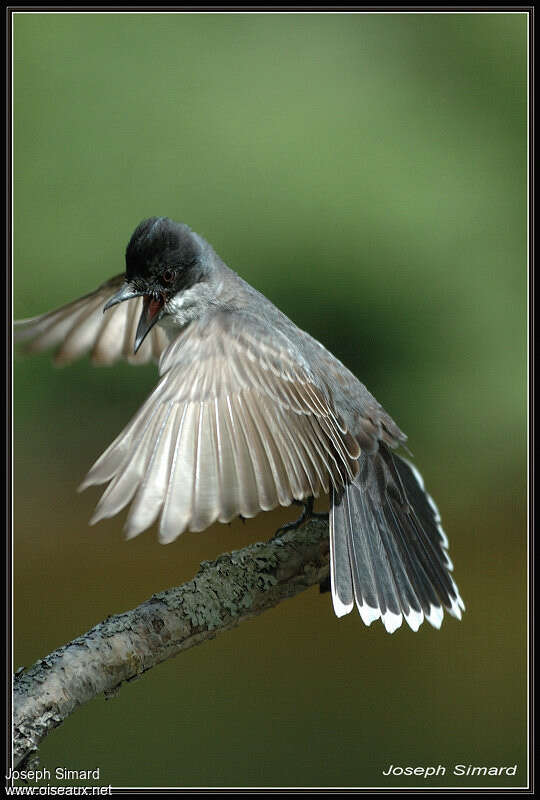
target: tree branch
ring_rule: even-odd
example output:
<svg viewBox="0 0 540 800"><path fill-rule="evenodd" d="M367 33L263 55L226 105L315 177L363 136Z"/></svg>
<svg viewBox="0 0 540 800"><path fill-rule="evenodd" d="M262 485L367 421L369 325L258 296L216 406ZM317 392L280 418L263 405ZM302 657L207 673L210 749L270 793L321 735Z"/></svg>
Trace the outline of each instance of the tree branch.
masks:
<svg viewBox="0 0 540 800"><path fill-rule="evenodd" d="M14 767L35 754L42 739L69 716L76 708L102 693L113 695L122 682L132 680L159 663L240 624L315 584L323 582L328 577L328 522L313 518L304 528L264 543L259 543L220 556L213 562L203 562L194 579L180 586L159 593L132 610L108 618L83 635L56 650L15 677L13 699Z"/></svg>

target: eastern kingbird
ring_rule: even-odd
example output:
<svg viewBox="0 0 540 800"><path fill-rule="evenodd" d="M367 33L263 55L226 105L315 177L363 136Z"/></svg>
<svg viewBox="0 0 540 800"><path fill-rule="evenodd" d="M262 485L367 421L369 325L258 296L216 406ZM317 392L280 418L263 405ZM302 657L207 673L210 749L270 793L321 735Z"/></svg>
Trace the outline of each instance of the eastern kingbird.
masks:
<svg viewBox="0 0 540 800"><path fill-rule="evenodd" d="M67 363L90 351L95 364L111 364L122 357L135 364L159 360L159 382L138 412L93 466L80 488L108 483L90 523L112 516L131 503L125 529L128 537L134 537L159 519L159 539L167 544L186 530L202 531L217 520L224 523L301 500L310 514L314 498L330 492L330 577L334 609L338 617L351 611L355 603L365 624L380 618L391 633L405 620L415 632L424 618L439 629L445 609L459 619L465 607L450 573L452 569L438 511L414 465L394 452L407 438L367 389L339 360L228 267L205 240L185 225L160 216L139 223L126 249L126 271L102 284L95 291L48 314L16 322L16 339L27 340L31 352L57 346L56 362Z"/></svg>

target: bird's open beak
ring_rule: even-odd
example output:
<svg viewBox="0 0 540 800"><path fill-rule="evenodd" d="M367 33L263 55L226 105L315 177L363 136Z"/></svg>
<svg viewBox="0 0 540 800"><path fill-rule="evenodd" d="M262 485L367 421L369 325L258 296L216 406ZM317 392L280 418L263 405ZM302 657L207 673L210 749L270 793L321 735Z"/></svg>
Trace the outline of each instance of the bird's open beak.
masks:
<svg viewBox="0 0 540 800"><path fill-rule="evenodd" d="M143 308L136 332L134 350L135 354L143 342L145 338L159 318L164 304L164 297L161 295L144 295Z"/></svg>
<svg viewBox="0 0 540 800"><path fill-rule="evenodd" d="M144 293L133 289L128 283L124 283L121 289L107 301L103 308L103 312L120 303L127 300L143 295Z"/></svg>
<svg viewBox="0 0 540 800"><path fill-rule="evenodd" d="M144 296L143 309L139 321L135 337L134 350L136 354L146 336L154 325L158 320L164 304L164 297L160 295L146 294L144 292L135 290L126 282L120 290L107 301L103 308L103 312L120 303L137 297Z"/></svg>

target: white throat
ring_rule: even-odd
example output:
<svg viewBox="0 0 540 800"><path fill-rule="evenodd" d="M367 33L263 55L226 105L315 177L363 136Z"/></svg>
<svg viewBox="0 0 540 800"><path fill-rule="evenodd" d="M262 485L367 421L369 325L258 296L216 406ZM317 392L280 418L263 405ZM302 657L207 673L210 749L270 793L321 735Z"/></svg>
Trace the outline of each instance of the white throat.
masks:
<svg viewBox="0 0 540 800"><path fill-rule="evenodd" d="M178 335L179 330L194 320L200 318L208 309L216 297L216 287L206 282L199 282L190 288L177 294L166 303L164 308L165 312L158 323L166 332L170 341Z"/></svg>

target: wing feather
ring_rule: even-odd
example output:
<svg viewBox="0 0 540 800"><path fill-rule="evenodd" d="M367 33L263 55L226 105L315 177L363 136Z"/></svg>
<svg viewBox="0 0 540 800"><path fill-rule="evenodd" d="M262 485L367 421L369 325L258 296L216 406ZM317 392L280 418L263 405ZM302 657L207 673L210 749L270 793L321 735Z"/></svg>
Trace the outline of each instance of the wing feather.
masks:
<svg viewBox="0 0 540 800"><path fill-rule="evenodd" d="M132 420L91 469L83 485L109 482L92 521L115 514L131 502L125 530L129 536L135 536L159 518L160 540L171 541L186 529L201 531L217 520L226 522L239 515L246 517L311 496L317 496L356 474L359 446L333 407L329 395L304 364L291 361L290 348L274 334L271 344L263 335L257 337L253 318L239 320L224 312L216 312L186 328L162 355L160 366L161 378L156 388ZM131 313L124 330L134 323Z"/></svg>
<svg viewBox="0 0 540 800"><path fill-rule="evenodd" d="M165 495L160 525L160 541L166 543L175 539L187 526L190 520L195 446L196 420L197 406L192 403L187 403L182 411L181 418L170 475Z"/></svg>
<svg viewBox="0 0 540 800"><path fill-rule="evenodd" d="M120 303L103 314L103 306L117 291L124 281L124 275L120 274L109 280L92 292L51 312L35 317L16 321L14 328L15 341L25 342L27 352L39 352L56 347L55 361L56 365L66 365L90 352L93 363L97 365L110 365L122 358L133 364L144 364L151 360L158 361L168 343L166 333L158 326L154 326L137 353L133 354L136 326L142 310L142 297Z"/></svg>
<svg viewBox="0 0 540 800"><path fill-rule="evenodd" d="M218 490L217 447L210 403L200 402L199 407L197 425L197 444L195 457L192 500L191 505L192 512L190 527L193 531L203 531L216 520L219 514Z"/></svg>
<svg viewBox="0 0 540 800"><path fill-rule="evenodd" d="M175 412L173 404L169 404L165 411L165 416L161 424L145 474L134 498L126 524L126 534L130 539L153 524L160 510L162 503L163 494L167 487L170 468L171 444L174 431Z"/></svg>
<svg viewBox="0 0 540 800"><path fill-rule="evenodd" d="M217 455L218 465L218 475L220 495L220 512L219 521L224 522L230 522L238 513L237 509L241 507L240 478L237 468L237 463L233 439L228 419L229 410L226 397L215 397L214 402L214 414L217 437L218 451Z"/></svg>

